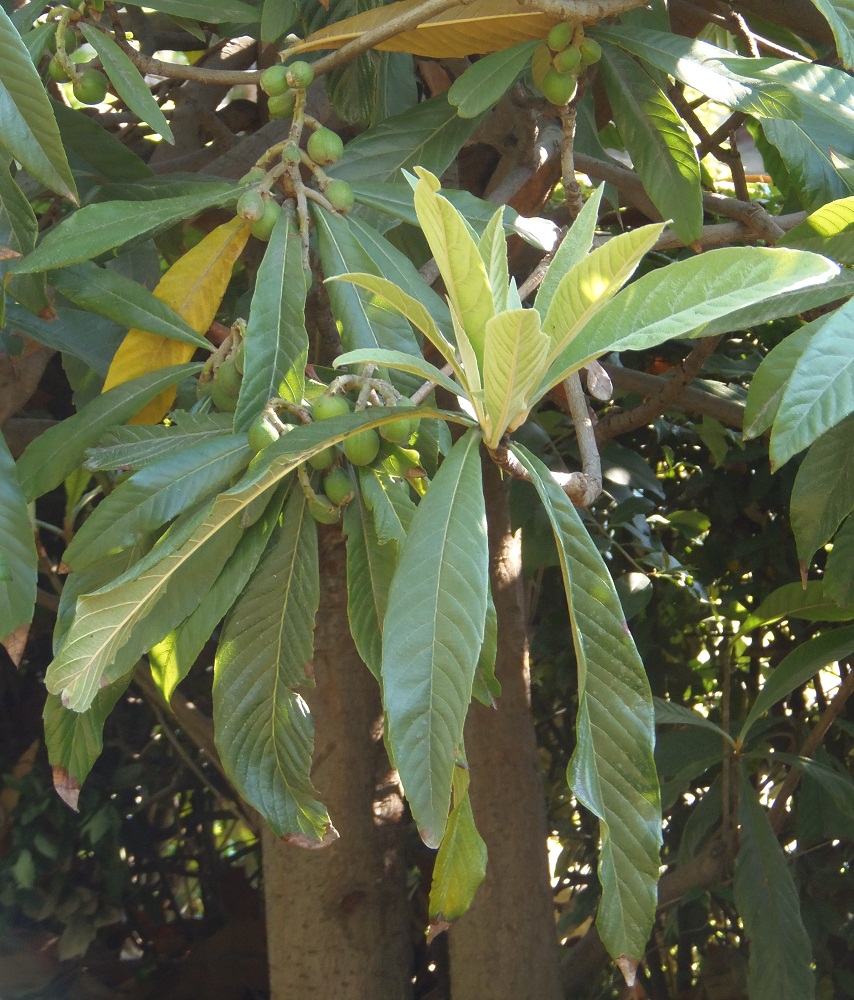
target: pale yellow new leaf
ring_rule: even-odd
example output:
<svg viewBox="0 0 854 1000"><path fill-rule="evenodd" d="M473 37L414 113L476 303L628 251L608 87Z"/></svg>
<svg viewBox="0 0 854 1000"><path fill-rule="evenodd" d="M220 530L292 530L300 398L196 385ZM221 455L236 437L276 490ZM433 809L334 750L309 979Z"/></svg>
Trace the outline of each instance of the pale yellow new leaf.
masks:
<svg viewBox="0 0 854 1000"><path fill-rule="evenodd" d="M153 293L182 317L198 333L204 336L215 316L230 281L233 266L248 240L249 226L238 217L218 227L178 260L164 275ZM110 365L103 391L150 372L189 361L196 349L193 345L132 328L124 338ZM129 423L146 424L159 422L168 411L175 398L176 390L173 386L150 401Z"/></svg>
<svg viewBox="0 0 854 1000"><path fill-rule="evenodd" d="M505 49L524 41L542 39L560 19L540 12L523 10L516 0L475 0L468 4L452 8L427 20L416 28L404 32L376 45L377 50L397 51L435 58L446 58L488 53ZM424 0L402 0L347 18L314 33L287 50L287 56L320 49L336 49L364 33L387 23L391 18L418 8Z"/></svg>

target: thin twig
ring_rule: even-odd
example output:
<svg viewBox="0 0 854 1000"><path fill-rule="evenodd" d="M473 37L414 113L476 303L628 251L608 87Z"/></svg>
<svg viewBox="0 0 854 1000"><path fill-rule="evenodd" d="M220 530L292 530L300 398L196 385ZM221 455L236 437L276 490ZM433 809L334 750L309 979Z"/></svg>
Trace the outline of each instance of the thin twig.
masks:
<svg viewBox="0 0 854 1000"><path fill-rule="evenodd" d="M579 472L565 473L551 471L552 477L575 506L583 506L588 483L585 475ZM506 446L502 444L489 452L492 459L500 468L513 478L531 482L530 476L524 467Z"/></svg>
<svg viewBox="0 0 854 1000"><path fill-rule="evenodd" d="M587 507L602 493L602 474L600 457L593 425L578 371L563 380L563 386L566 393L569 411L576 434L582 463L582 472L586 482L584 493L578 506Z"/></svg>

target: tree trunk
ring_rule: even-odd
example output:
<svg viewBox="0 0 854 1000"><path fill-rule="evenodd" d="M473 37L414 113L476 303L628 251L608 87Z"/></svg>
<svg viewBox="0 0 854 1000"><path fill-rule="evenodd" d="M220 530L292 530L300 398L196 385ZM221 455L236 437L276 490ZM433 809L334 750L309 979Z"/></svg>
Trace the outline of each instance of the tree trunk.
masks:
<svg viewBox="0 0 854 1000"><path fill-rule="evenodd" d="M405 1000L411 993L411 937L404 868L396 850L397 822L403 810L397 786L383 780L389 770L382 743L379 688L356 653L348 628L345 553L340 529L321 529L320 548L321 597L317 620L314 663L316 687L304 693L314 717L315 741L313 780L341 838L325 849L307 850L279 841L268 829L264 832L263 849L267 931L272 1000L299 1000L310 997L333 997L337 1000Z"/></svg>
<svg viewBox="0 0 854 1000"><path fill-rule="evenodd" d="M471 774L470 790L475 821L488 849L487 873L470 911L449 930L452 992L453 1000L558 1000L561 996L559 954L548 869L546 809L529 700L529 659L521 573L521 534L511 533L507 497L507 484L501 482L495 465L486 461L484 470L489 531L492 592L498 616L498 652L496 670L503 689L495 711L473 703L466 722L465 747Z"/></svg>

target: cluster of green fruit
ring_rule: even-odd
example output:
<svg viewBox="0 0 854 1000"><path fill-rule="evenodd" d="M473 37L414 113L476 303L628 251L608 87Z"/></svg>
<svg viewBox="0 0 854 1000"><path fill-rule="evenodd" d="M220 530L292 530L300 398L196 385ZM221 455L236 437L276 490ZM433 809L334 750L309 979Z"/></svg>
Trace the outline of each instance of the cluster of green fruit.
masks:
<svg viewBox="0 0 854 1000"><path fill-rule="evenodd" d="M243 376L244 364L244 349L242 341L235 349L216 366L212 370L213 378L203 381L199 381L199 395L209 394L213 405L222 412L234 412L236 408Z"/></svg>
<svg viewBox="0 0 854 1000"><path fill-rule="evenodd" d="M297 92L306 90L314 82L314 71L309 63L302 61L296 61L287 66L279 64L267 68L262 74L259 81L261 88L268 96L268 112L271 119L288 117L293 113L296 101Z"/></svg>
<svg viewBox="0 0 854 1000"><path fill-rule="evenodd" d="M552 28L543 44L536 49L532 57L531 69L534 82L548 100L555 105L564 106L576 96L578 78L585 68L601 59L602 51L600 45L593 39L585 38L582 27L564 21Z"/></svg>
<svg viewBox="0 0 854 1000"><path fill-rule="evenodd" d="M65 57L58 53L54 54L48 65L48 73L51 79L58 83L71 82L73 95L81 104L96 105L103 103L108 90L108 80L104 74L93 68L79 70L66 58L77 49L77 37L71 30L66 30L63 41ZM70 76L68 70L69 65L75 72ZM54 48L56 43L54 37Z"/></svg>

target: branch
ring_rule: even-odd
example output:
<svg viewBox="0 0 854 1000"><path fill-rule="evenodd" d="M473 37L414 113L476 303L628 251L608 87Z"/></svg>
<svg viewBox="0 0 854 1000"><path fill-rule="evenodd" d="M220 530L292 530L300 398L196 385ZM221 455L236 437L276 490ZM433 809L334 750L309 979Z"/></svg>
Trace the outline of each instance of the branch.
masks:
<svg viewBox="0 0 854 1000"><path fill-rule="evenodd" d="M587 507L602 493L602 474L600 457L596 437L587 402L581 384L579 373L575 372L562 381L566 394L569 411L576 434L582 463L582 474L586 480L584 492L580 502L572 501L579 506Z"/></svg>
<svg viewBox="0 0 854 1000"><path fill-rule="evenodd" d="M129 46L124 46L124 51L139 70L146 74L165 78L228 86L251 84L256 84L261 76L262 70L219 70L202 67L165 62L146 56Z"/></svg>
<svg viewBox="0 0 854 1000"><path fill-rule="evenodd" d="M585 506L585 497L589 488L588 477L582 472L563 473L550 470L552 477L575 506ZM510 451L507 446L502 444L493 450L489 450L490 457L501 469L513 478L531 482L530 476L527 471Z"/></svg>

